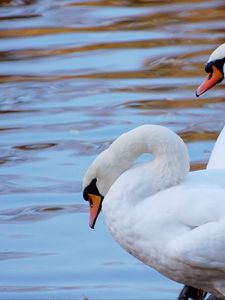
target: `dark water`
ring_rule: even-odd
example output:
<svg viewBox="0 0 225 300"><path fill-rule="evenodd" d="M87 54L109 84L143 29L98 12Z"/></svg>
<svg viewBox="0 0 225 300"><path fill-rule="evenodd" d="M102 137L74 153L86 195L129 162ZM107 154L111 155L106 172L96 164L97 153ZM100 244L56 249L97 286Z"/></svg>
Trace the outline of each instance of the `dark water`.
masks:
<svg viewBox="0 0 225 300"><path fill-rule="evenodd" d="M81 196L81 185L83 174L94 157L121 133L144 123L154 123L167 126L179 133L188 144L193 169L204 168L215 140L225 121L225 85L217 86L200 99L195 98L194 91L204 76L204 64L212 50L225 41L225 2L219 0L207 1L99 0L62 1L50 0L2 0L0 4L0 174L0 299L82 299L86 298L135 299L176 299L180 286L140 263L120 248L108 233L101 216L94 232L88 228L88 209Z"/></svg>

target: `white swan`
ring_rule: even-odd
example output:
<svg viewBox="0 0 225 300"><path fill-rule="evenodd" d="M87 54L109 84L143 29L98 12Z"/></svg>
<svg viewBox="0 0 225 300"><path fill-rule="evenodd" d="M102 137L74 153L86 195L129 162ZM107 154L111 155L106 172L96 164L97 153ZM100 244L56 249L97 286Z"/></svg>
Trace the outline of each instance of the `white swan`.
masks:
<svg viewBox="0 0 225 300"><path fill-rule="evenodd" d="M181 138L167 128L155 125L142 125L122 135L112 143L110 147L99 155L88 169L83 181L83 197L90 202L90 225L93 229L97 218L102 207L106 222L112 234L122 247L146 264L152 267L173 280L208 292L217 297L225 298L225 162L219 164L220 158L216 157L216 152L224 148L223 155L225 157L225 139L223 144L222 139L225 134L225 128L221 136L221 142L216 143L208 169L189 173L189 160L187 148ZM154 156L149 162L138 164L131 167L136 158L145 152L149 152Z"/></svg>
<svg viewBox="0 0 225 300"><path fill-rule="evenodd" d="M218 83L219 83L224 79L225 67L225 43L216 48L210 56L208 61L205 67L205 70L208 74L206 78L203 83L199 86L196 92L196 96L198 97L209 89L211 88Z"/></svg>

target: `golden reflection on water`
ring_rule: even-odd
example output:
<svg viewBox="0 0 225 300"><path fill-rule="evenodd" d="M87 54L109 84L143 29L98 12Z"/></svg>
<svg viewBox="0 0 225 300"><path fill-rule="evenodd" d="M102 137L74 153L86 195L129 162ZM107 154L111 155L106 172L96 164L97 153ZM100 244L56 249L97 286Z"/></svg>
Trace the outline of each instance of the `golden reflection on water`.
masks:
<svg viewBox="0 0 225 300"><path fill-rule="evenodd" d="M114 0L90 1L66 1L53 6L50 1L46 7L51 17L46 21L45 12L39 9L39 1L0 1L1 8L12 8L5 16L3 10L0 16L0 20L4 26L0 31L0 37L7 45L7 40L16 39L19 46L0 49L0 62L19 63L25 62L36 63L43 60L48 66L48 60L54 59L57 66L57 59L65 58L65 66L67 57L73 57L74 69L57 72L53 70L37 72L16 69L9 73L6 68L0 74L0 84L13 83L55 82L77 80L103 80L107 81L122 80L161 79L160 83L156 82L139 86L132 85L120 87L111 87L112 92L125 94L130 93L140 94L150 93L149 99L143 99L125 101L121 107L138 110L143 115L151 114L151 110L180 110L189 108L196 109L201 109L213 103L224 103L224 97L217 97L215 101L210 97L193 100L197 83L189 80L204 76L204 63L212 49L224 41L224 18L225 6L223 1L146 1L129 0L119 1ZM126 63L131 65L128 71L123 68L101 68L101 53L118 52L116 63L120 65L120 51L131 51L143 51L148 51L150 55L145 55L138 67L132 67L132 60ZM80 55L88 58L96 55L96 68L82 70L82 66L78 71L75 67ZM58 38L58 43L52 44L45 41L21 47L20 43L28 39L46 36ZM106 36L106 40L98 35L106 32L113 37L113 33L123 32L132 37L127 40L125 36L111 39ZM13 23L13 18L20 18L24 20L28 18L34 19L34 25L28 26L23 22L21 26ZM96 37L89 41L88 37L77 42L76 34L96 33ZM189 98L179 99L179 94L182 90L192 92ZM2 114L10 114L14 112L13 108L1 111ZM173 80L169 85L164 85L162 78ZM184 85L176 82L180 77L188 82ZM70 41L63 42L64 35L71 35ZM79 19L79 12L85 12L85 19ZM174 96L164 96L160 98L162 91L164 95L168 92ZM27 7L33 7L32 12L27 14ZM116 9L116 13L111 15L110 9ZM157 99L152 98L152 93L157 93ZM220 86L216 90L223 92L224 88ZM16 11L14 7L25 8ZM146 33L139 38L138 33ZM102 14L101 10L105 11L107 15ZM124 14L119 10L124 9ZM64 19L60 18L65 13ZM20 113L27 111L23 109ZM192 135L189 139L190 143Z"/></svg>
<svg viewBox="0 0 225 300"><path fill-rule="evenodd" d="M154 111L160 112L190 109L199 109L224 102L224 97L218 95L215 102L210 96L196 100L193 99L197 83L195 78L204 76L204 63L212 49L224 41L224 18L225 6L223 1L148 1L128 0L120 1L116 0L88 1L65 1L52 5L51 1L46 1L46 10L42 9L39 1L5 1L0 2L2 9L8 8L7 15L0 11L0 22L4 25L0 31L0 38L7 45L8 40L13 46L0 48L0 62L13 64L29 62L34 65L43 62L43 67L54 59L56 67L58 59L65 59L64 66L73 62L74 67L69 70L63 70L63 66L59 67L60 72L50 68L44 68L37 72L18 68L7 73L7 68L0 72L0 83L5 84L50 82L48 83L82 80L103 80L110 83L116 80L130 80L155 79L153 83L139 85L131 84L110 87L112 92L124 94L129 93L140 95L140 99L128 101L124 101L120 107L130 110L135 109L141 115L152 115ZM141 57L139 66L132 65L132 60L127 60L128 68L120 67L120 52L136 51L136 55ZM96 57L95 67L90 68L76 68L76 63L81 57L85 57L89 60ZM101 67L103 61L107 65L107 53L115 53L116 68ZM26 113L26 109L21 110L11 109L2 109L1 114ZM25 42L40 37L44 38L38 42L28 42L27 47ZM189 137L188 142L196 139L194 130ZM95 33L95 38L84 38L86 34ZM179 97L183 91L188 92L189 97ZM142 93L149 93L149 99L142 99ZM51 40L54 36L58 43L48 42L48 36ZM180 78L184 79L185 84L177 83ZM170 84L165 84L162 79L170 80ZM220 86L216 90L223 92L224 88ZM101 53L106 55L101 61ZM146 55L141 55L142 51L146 51ZM12 43L12 38L19 42ZM33 24L28 20L33 18ZM67 35L72 36L68 41ZM2 131L9 130L2 127ZM115 33L118 38L113 38ZM17 19L23 21L21 24ZM107 35L101 37L102 33ZM80 38L83 33L84 37ZM169 91L170 95L166 96Z"/></svg>

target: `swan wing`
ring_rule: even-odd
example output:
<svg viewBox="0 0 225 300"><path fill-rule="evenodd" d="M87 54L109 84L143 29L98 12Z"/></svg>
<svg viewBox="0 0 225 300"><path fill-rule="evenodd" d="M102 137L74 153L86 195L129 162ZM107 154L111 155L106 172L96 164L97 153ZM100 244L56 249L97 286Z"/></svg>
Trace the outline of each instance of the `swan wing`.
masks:
<svg viewBox="0 0 225 300"><path fill-rule="evenodd" d="M225 245L225 189L221 187L211 186L203 188L192 187L183 194L182 204L178 204L179 199L176 199L174 204L175 208L173 212L176 217L177 228L182 228L182 230L175 232L169 243L175 253L177 259L194 268L219 269L225 273L225 253L224 249Z"/></svg>
<svg viewBox="0 0 225 300"><path fill-rule="evenodd" d="M206 170L191 172L190 175L184 183L158 193L152 197L152 201L148 201L151 199L146 199L145 206L141 208L143 218L144 214L143 211L153 212L150 218L146 216L145 221L148 228L148 232L152 231L152 235L158 237L160 232L162 244L168 245L168 250L172 249L171 255L177 259L193 267L197 265L202 267L206 266L213 268L219 266L225 271L225 253L224 249L225 245L225 170ZM154 220L155 228L151 230L152 222L152 217ZM153 233L154 229L157 234Z"/></svg>
<svg viewBox="0 0 225 300"><path fill-rule="evenodd" d="M225 241L225 220L221 220L219 221L209 222L193 228L192 229L177 237L170 243L170 249L172 249L173 253L176 257L176 261L177 260L192 268L193 269L198 268L213 269L211 270L217 269L225 274L225 253L224 249Z"/></svg>

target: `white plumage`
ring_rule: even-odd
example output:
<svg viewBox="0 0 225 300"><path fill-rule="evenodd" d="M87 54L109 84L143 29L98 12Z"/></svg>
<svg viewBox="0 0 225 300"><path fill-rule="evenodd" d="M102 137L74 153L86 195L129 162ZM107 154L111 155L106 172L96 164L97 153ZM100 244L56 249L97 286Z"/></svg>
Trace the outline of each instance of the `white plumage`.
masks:
<svg viewBox="0 0 225 300"><path fill-rule="evenodd" d="M224 59L225 57L225 43L222 44L215 49L210 56L208 60L208 63L213 62L217 60Z"/></svg>
<svg viewBox="0 0 225 300"><path fill-rule="evenodd" d="M121 136L106 150L98 156L87 172L84 179L84 189L96 177L98 192L104 196L102 207L106 222L112 234L122 247L146 264L154 268L171 279L209 292L218 297L225 297L225 166L223 157L225 157L225 128L214 148L208 169L189 173L189 161L187 149L183 141L174 133L167 128L155 125L143 125ZM133 161L140 155L147 152L153 154L153 159L147 162L132 166ZM222 153L222 164L220 169L220 157Z"/></svg>

